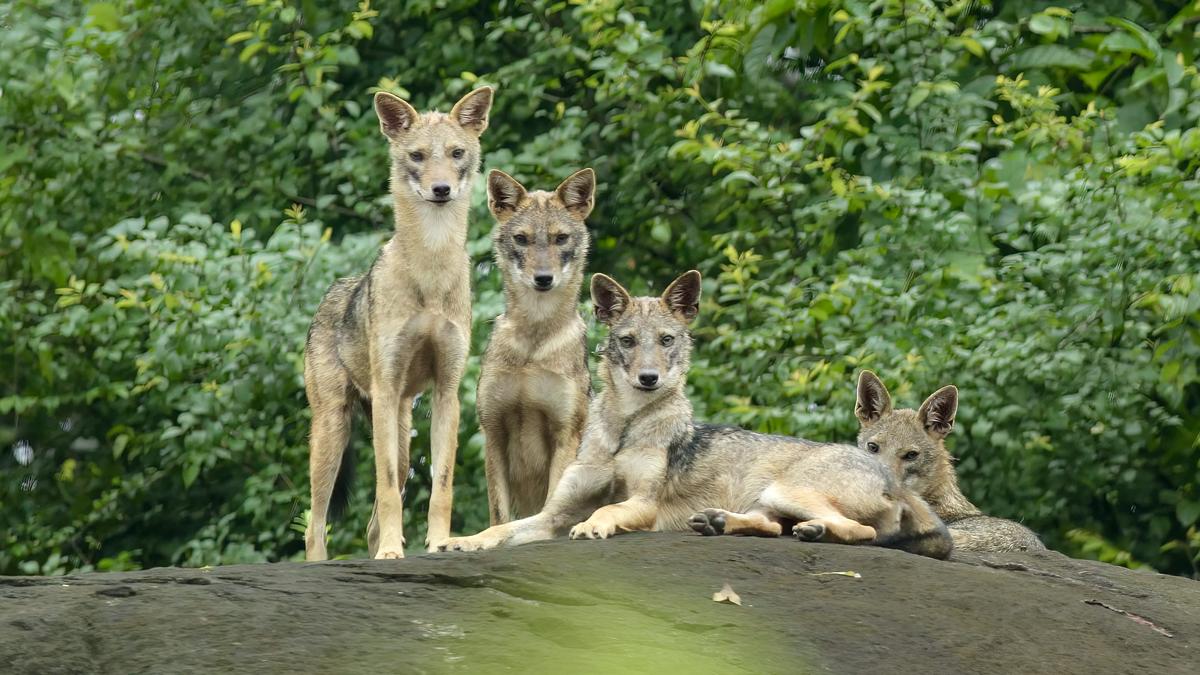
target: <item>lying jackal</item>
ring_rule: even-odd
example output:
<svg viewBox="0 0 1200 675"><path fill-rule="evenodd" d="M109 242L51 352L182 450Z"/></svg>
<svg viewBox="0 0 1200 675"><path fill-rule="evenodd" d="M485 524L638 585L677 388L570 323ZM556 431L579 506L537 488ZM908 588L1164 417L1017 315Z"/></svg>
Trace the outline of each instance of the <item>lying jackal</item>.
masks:
<svg viewBox="0 0 1200 675"><path fill-rule="evenodd" d="M958 550L995 552L1044 550L1045 546L1031 530L1013 521L984 515L960 491L951 457L944 445L944 439L953 428L958 398L957 389L952 385L945 386L928 397L917 411L909 409L893 410L890 394L880 379L871 371L863 371L859 378L856 414L862 425L858 440L860 448L883 459L907 488L919 493L945 522Z"/></svg>
<svg viewBox="0 0 1200 675"><path fill-rule="evenodd" d="M944 525L920 498L903 488L884 464L853 446L822 443L695 423L685 389L692 339L687 327L697 314L701 289L699 272L690 271L672 282L660 297L632 297L615 281L599 273L592 278L591 292L597 318L609 326L609 335L598 371L605 388L592 402L578 459L569 466L540 514L490 528L472 537L449 539L438 549L469 550L524 543L569 533L572 538L602 539L621 531L694 529L704 534L780 535L787 526L798 539L888 545L939 558L950 554L952 543Z"/></svg>
<svg viewBox="0 0 1200 675"><path fill-rule="evenodd" d="M479 138L487 126L493 90L487 87L470 92L455 104L449 115L437 112L418 113L406 102L383 91L374 96L382 134L388 139L391 162L390 184L394 202L395 231L366 275L335 281L323 299L311 324L306 345L305 384L313 417L310 443L311 517L306 533L306 559L326 560L325 525L335 486L345 495L353 466L353 454L347 451L353 405L360 401L371 417L376 475L376 496L368 533L369 552L375 558L403 558L403 489L410 467L409 449L413 398L432 384L432 487L429 509L427 546L445 538L449 531L459 416L458 390L468 354L471 323L470 266L466 243L470 195L481 161Z"/></svg>
<svg viewBox="0 0 1200 675"><path fill-rule="evenodd" d="M584 221L594 207L595 175L591 169L584 169L567 178L554 192L527 192L519 182L495 169L488 176L489 207L498 222L493 237L494 255L504 280L505 312L496 319L482 363L477 399L479 423L485 435L485 455L491 525L538 513L569 463L574 460L585 422L591 381L587 365L586 326L576 310L590 238Z"/></svg>

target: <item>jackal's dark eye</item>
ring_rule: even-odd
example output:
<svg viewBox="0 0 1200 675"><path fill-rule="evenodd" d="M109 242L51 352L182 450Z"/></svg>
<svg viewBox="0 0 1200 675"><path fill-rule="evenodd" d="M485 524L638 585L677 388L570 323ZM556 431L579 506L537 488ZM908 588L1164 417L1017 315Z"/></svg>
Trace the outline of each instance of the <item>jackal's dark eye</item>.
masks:
<svg viewBox="0 0 1200 675"><path fill-rule="evenodd" d="M880 449L878 444L874 442L869 442L867 445L867 449L872 453L879 453Z"/></svg>
<svg viewBox="0 0 1200 675"><path fill-rule="evenodd" d="M674 336L670 335L662 335L660 338L660 342L664 347L672 345L674 341Z"/></svg>
<svg viewBox="0 0 1200 675"><path fill-rule="evenodd" d="M424 157L423 153L418 151L414 151L409 153L410 159L415 162L419 162L423 161Z"/></svg>
<svg viewBox="0 0 1200 675"><path fill-rule="evenodd" d="M619 338L619 341L622 347L628 348L632 348L636 344L636 340L631 336L626 335Z"/></svg>
<svg viewBox="0 0 1200 675"><path fill-rule="evenodd" d="M915 460L919 455L919 451L911 450L902 455L902 460L906 461L910 461Z"/></svg>
<svg viewBox="0 0 1200 675"><path fill-rule="evenodd" d="M461 148L456 148L451 152L451 156L455 159L461 159L465 155L465 151Z"/></svg>
<svg viewBox="0 0 1200 675"><path fill-rule="evenodd" d="M528 243L528 237L523 234L517 234L512 237L515 243L521 246L526 246Z"/></svg>
<svg viewBox="0 0 1200 675"><path fill-rule="evenodd" d="M569 240L569 235L564 233L563 234L559 234L555 237L555 241L556 245L562 245L566 244Z"/></svg>

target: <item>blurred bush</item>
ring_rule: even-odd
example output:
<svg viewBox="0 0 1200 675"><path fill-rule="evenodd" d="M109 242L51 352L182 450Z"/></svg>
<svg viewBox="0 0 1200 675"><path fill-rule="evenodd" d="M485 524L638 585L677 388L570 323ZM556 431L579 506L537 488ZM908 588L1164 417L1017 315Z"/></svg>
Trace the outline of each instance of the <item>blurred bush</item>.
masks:
<svg viewBox="0 0 1200 675"><path fill-rule="evenodd" d="M1065 552L1194 576L1200 563L1200 131L1200 81L1194 60L1200 4L1112 0L1062 7L1032 2L840 1L536 2L421 0L378 8L364 3L269 0L58 3L16 0L0 7L0 317L0 354L0 472L0 573L35 573L284 559L300 555L307 496L307 412L300 375L304 330L321 294L335 277L364 271L390 226L386 153L369 100L379 88L407 97L419 108L444 107L481 82L498 86L485 159L531 185L549 189L576 167L594 166L600 179L592 266L649 293L689 266L708 277L691 389L699 415L762 430L838 441L853 438L853 376L863 366L878 370L905 406L950 381L961 387L960 425L951 442L966 492L986 510L1024 521ZM474 423L475 357L465 384L454 526L468 532L486 525L481 439ZM476 261L475 354L502 307L481 184L475 194L470 252ZM407 503L409 541L423 540L429 406L420 403ZM348 520L334 527L330 550L361 553L372 485L360 481Z"/></svg>

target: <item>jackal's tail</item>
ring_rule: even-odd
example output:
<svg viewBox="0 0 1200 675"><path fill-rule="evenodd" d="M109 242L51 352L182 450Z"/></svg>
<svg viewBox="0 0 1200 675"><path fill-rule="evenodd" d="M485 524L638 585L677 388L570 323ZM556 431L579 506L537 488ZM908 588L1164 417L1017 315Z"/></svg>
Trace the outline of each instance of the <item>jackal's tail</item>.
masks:
<svg viewBox="0 0 1200 675"><path fill-rule="evenodd" d="M330 500L329 509L329 520L339 520L345 512L348 506L356 472L357 453L353 443L349 441L343 452Z"/></svg>
<svg viewBox="0 0 1200 675"><path fill-rule="evenodd" d="M329 504L329 519L337 521L341 518L348 507L354 482L356 477L357 461L357 450L350 434L347 434L346 444L343 449ZM363 413L368 420L368 426L371 415L370 403L363 399L359 399Z"/></svg>
<svg viewBox="0 0 1200 675"><path fill-rule="evenodd" d="M907 493L900 498L901 514L899 527L895 532L879 535L874 544L885 547L896 548L920 555L941 559L948 558L953 549L953 542L949 531L943 522L923 499L911 493Z"/></svg>

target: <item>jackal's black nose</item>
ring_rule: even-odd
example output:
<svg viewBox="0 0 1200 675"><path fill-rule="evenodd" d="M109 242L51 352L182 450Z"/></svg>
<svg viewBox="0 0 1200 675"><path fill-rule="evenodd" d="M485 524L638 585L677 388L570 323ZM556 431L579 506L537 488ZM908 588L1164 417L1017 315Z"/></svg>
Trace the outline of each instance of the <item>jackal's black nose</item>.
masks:
<svg viewBox="0 0 1200 675"><path fill-rule="evenodd" d="M448 183L434 183L431 187L434 196L440 199L446 199L450 196L451 188Z"/></svg>
<svg viewBox="0 0 1200 675"><path fill-rule="evenodd" d="M659 380L659 376L657 372L653 371L643 371L639 373L638 378L639 383L644 387L653 387L657 385Z"/></svg>
<svg viewBox="0 0 1200 675"><path fill-rule="evenodd" d="M537 289L544 290L550 289L554 281L554 276L550 274L535 274L533 278L534 284Z"/></svg>

